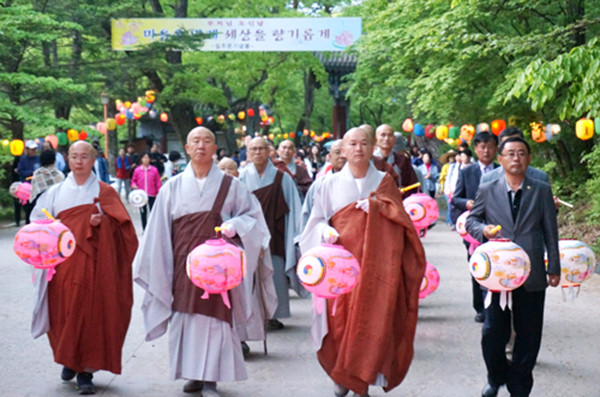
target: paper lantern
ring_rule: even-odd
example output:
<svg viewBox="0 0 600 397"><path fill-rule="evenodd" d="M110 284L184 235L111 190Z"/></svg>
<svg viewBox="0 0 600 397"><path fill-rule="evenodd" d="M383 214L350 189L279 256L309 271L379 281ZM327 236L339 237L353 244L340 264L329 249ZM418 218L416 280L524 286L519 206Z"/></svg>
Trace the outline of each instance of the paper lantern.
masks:
<svg viewBox="0 0 600 397"><path fill-rule="evenodd" d="M16 234L13 247L15 252L20 259L38 269L48 269L47 280L50 281L55 273L55 267L67 259L74 252L76 245L74 236L70 229L60 222L55 220L45 219L40 220L36 220L20 229Z"/></svg>
<svg viewBox="0 0 600 397"><path fill-rule="evenodd" d="M596 264L594 252L588 245L580 241L573 239L560 239L559 246L561 269L561 274L560 283L563 288L574 287L578 287L592 276Z"/></svg>
<svg viewBox="0 0 600 397"><path fill-rule="evenodd" d="M130 108L132 104L130 101L126 101L125 103L124 101L124 105L126 109L130 109Z"/></svg>
<svg viewBox="0 0 600 397"><path fill-rule="evenodd" d="M579 139L584 140L588 140L592 138L594 134L594 125L591 119L581 119L576 122L576 135Z"/></svg>
<svg viewBox="0 0 600 397"><path fill-rule="evenodd" d="M169 118L168 114L163 112L163 113L160 114L160 118L161 122L166 122L164 123L168 122Z"/></svg>
<svg viewBox="0 0 600 397"><path fill-rule="evenodd" d="M402 128L404 131L409 133L413 131L414 127L412 119L408 118L403 122L402 127Z"/></svg>
<svg viewBox="0 0 600 397"><path fill-rule="evenodd" d="M314 138L316 134L314 130L313 132L311 129L310 133L310 137L313 137Z"/></svg>
<svg viewBox="0 0 600 397"><path fill-rule="evenodd" d="M533 122L531 124L530 122L531 132L531 137L535 142L540 143L546 141L546 137L545 132L542 128L542 127L541 123Z"/></svg>
<svg viewBox="0 0 600 397"><path fill-rule="evenodd" d="M295 133L294 132L290 132L289 136L293 139L295 137Z"/></svg>
<svg viewBox="0 0 600 397"><path fill-rule="evenodd" d="M124 112L126 119L130 120L134 119L134 113L129 109L127 109L125 113Z"/></svg>
<svg viewBox="0 0 600 397"><path fill-rule="evenodd" d="M103 122L99 122L96 127L97 127L97 129L100 133L106 135L108 131L108 127L107 127L106 123Z"/></svg>
<svg viewBox="0 0 600 397"><path fill-rule="evenodd" d="M435 131L436 138L439 140L444 140L448 138L448 127L444 125L440 125L442 126L438 126Z"/></svg>
<svg viewBox="0 0 600 397"><path fill-rule="evenodd" d="M107 129L113 131L111 130L115 130L117 126L116 120L113 118L108 118L106 121Z"/></svg>
<svg viewBox="0 0 600 397"><path fill-rule="evenodd" d="M467 218L471 211L465 211L457 218L456 225L456 230L463 239L468 243L469 243L469 247L468 251L471 256L477 247L481 245L481 243L469 234L466 228L466 222Z"/></svg>
<svg viewBox="0 0 600 397"><path fill-rule="evenodd" d="M139 120L141 118L142 114L140 113L134 113L133 117L135 120Z"/></svg>
<svg viewBox="0 0 600 397"><path fill-rule="evenodd" d="M489 124L485 123L478 123L476 127L476 133L485 132L487 131L488 132L490 131L490 127Z"/></svg>
<svg viewBox="0 0 600 397"><path fill-rule="evenodd" d="M549 141L551 140L553 136L552 131L552 124L547 124L544 130L545 140Z"/></svg>
<svg viewBox="0 0 600 397"><path fill-rule="evenodd" d="M124 105L121 100L117 99L115 102L115 106L116 110L120 112L123 107L124 109Z"/></svg>
<svg viewBox="0 0 600 397"><path fill-rule="evenodd" d="M238 119L243 120L245 119L246 113L243 111L239 111L237 115Z"/></svg>
<svg viewBox="0 0 600 397"><path fill-rule="evenodd" d="M84 131L81 131L79 135L79 140L83 140L87 139L88 135L88 133Z"/></svg>
<svg viewBox="0 0 600 397"><path fill-rule="evenodd" d="M273 141L275 137L276 136L272 133L268 134L268 136L269 140Z"/></svg>
<svg viewBox="0 0 600 397"><path fill-rule="evenodd" d="M439 215L439 210L436 201L427 194L421 193L416 193L403 200L405 210L411 219L415 228L420 236L424 237L428 227L436 222Z"/></svg>
<svg viewBox="0 0 600 397"><path fill-rule="evenodd" d="M427 139L433 139L435 136L435 126L431 124L429 124L425 127L424 134Z"/></svg>
<svg viewBox="0 0 600 397"><path fill-rule="evenodd" d="M10 153L14 156L20 156L23 154L24 148L24 142L19 139L15 139L11 141L9 145L10 149Z"/></svg>
<svg viewBox="0 0 600 397"><path fill-rule="evenodd" d="M491 131L494 135L498 136L506 127L506 123L504 120L498 119L500 120L496 120L492 121L491 126Z"/></svg>
<svg viewBox="0 0 600 397"><path fill-rule="evenodd" d="M20 201L23 206L29 201L31 195L31 191L32 185L28 182L13 182L9 188L9 193Z"/></svg>
<svg viewBox="0 0 600 397"><path fill-rule="evenodd" d="M66 133L64 132L60 132L56 134L56 135L58 139L58 145L60 146L64 146L68 144L68 138Z"/></svg>
<svg viewBox="0 0 600 397"><path fill-rule="evenodd" d="M79 134L77 130L73 129L69 129L67 132L67 137L70 142L73 142L79 139Z"/></svg>
<svg viewBox="0 0 600 397"><path fill-rule="evenodd" d="M134 189L129 193L128 198L128 202L133 206L137 208L140 208L146 205L148 201L148 196L146 192L144 190L140 189Z"/></svg>
<svg viewBox="0 0 600 397"><path fill-rule="evenodd" d="M45 141L49 142L53 149L56 149L58 146L58 140L57 136L52 134L45 137Z"/></svg>
<svg viewBox="0 0 600 397"><path fill-rule="evenodd" d="M147 90L145 93L145 99L147 103L152 104L155 100L155 91L153 90Z"/></svg>
<svg viewBox="0 0 600 397"><path fill-rule="evenodd" d="M413 128L413 132L415 136L422 136L425 134L425 130L423 125L419 124L414 124Z"/></svg>
<svg viewBox="0 0 600 397"><path fill-rule="evenodd" d="M229 120L234 121L235 119L235 115L231 113L232 114L228 114L228 116Z"/></svg>
<svg viewBox="0 0 600 397"><path fill-rule="evenodd" d="M188 256L186 268L188 277L198 287L203 289L204 293L201 299L208 299L210 294L220 294L226 306L231 309L227 291L239 285L246 273L246 258L243 250L236 246L227 242L222 239L211 239L193 249Z"/></svg>
<svg viewBox="0 0 600 397"><path fill-rule="evenodd" d="M500 305L502 309L507 307L508 297L506 293L521 286L530 274L530 260L526 252L517 244L507 239L497 239L488 241L477 248L474 252L469 262L470 272L479 284L493 292L500 292ZM487 309L491 303L492 294L488 293L485 299L484 305Z"/></svg>
<svg viewBox="0 0 600 397"><path fill-rule="evenodd" d="M202 125L203 121L203 118L201 117L196 117L196 119L195 119L197 124L200 125Z"/></svg>
<svg viewBox="0 0 600 397"><path fill-rule="evenodd" d="M250 108L248 110L247 108L247 113L248 117L254 117L255 114L254 109Z"/></svg>
<svg viewBox="0 0 600 397"><path fill-rule="evenodd" d="M225 122L225 116L222 114L217 117L217 121L222 124Z"/></svg>
<svg viewBox="0 0 600 397"><path fill-rule="evenodd" d="M126 116L124 114L120 114L116 116L115 120L116 124L120 126L124 124L126 121Z"/></svg>
<svg viewBox="0 0 600 397"><path fill-rule="evenodd" d="M466 142L470 142L473 138L475 134L475 128L473 125L465 124L460 129L460 139L464 140Z"/></svg>
<svg viewBox="0 0 600 397"><path fill-rule="evenodd" d="M456 126L453 126L449 128L448 133L448 138L456 140L457 139L460 137L460 127Z"/></svg>
<svg viewBox="0 0 600 397"><path fill-rule="evenodd" d="M329 244L323 244L307 251L300 259L297 266L297 275L303 286L317 297L323 299L336 298L343 294L350 292L356 285L359 280L360 272L360 265L355 257L341 245ZM315 299L315 307L319 313L322 312L323 304L317 306L319 300Z"/></svg>
<svg viewBox="0 0 600 397"><path fill-rule="evenodd" d="M432 293L438 288L440 280L439 273L435 267L427 261L425 271L422 283L420 288L419 295L419 299L423 299Z"/></svg>
<svg viewBox="0 0 600 397"><path fill-rule="evenodd" d="M600 135L600 117L599 119L598 117L594 119L594 128L596 135Z"/></svg>

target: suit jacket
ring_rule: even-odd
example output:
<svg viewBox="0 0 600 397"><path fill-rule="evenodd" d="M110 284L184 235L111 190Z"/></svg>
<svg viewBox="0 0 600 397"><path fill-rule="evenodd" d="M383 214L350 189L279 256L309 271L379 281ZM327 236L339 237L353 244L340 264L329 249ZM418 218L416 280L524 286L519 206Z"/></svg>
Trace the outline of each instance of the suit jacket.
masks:
<svg viewBox="0 0 600 397"><path fill-rule="evenodd" d="M544 258L544 251L547 251L549 274L560 274L560 262L558 244L558 236L556 214L551 189L548 184L530 178L526 176L523 182L521 200L517 218L513 222L505 178L500 178L480 186L475 202L466 223L467 232L480 242L488 241L483 235L483 230L486 225L502 225L501 233L503 238L508 238L523 248L529 256L531 263L531 272L524 284L525 290L531 292L544 290L547 286L546 268Z"/></svg>
<svg viewBox="0 0 600 397"><path fill-rule="evenodd" d="M550 184L548 176L545 172L536 168L529 166L526 171L525 175L531 179L538 180ZM481 184L487 183L502 177L504 176L504 169L501 167L499 167L487 173L481 177Z"/></svg>
<svg viewBox="0 0 600 397"><path fill-rule="evenodd" d="M467 210L466 203L470 200L474 200L480 184L481 176L481 171L478 163L474 163L460 170L455 190L451 202L452 207L451 210L451 216L453 223L456 223L457 218L465 211ZM499 164L492 163L493 167L497 168Z"/></svg>

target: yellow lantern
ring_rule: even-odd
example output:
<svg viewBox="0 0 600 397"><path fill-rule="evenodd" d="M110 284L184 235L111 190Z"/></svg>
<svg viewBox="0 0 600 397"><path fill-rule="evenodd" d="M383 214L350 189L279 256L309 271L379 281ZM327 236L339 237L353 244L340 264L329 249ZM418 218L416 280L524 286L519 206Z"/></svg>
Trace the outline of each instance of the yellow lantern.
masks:
<svg viewBox="0 0 600 397"><path fill-rule="evenodd" d="M109 130L114 130L117 128L117 124L115 119L113 118L108 118L106 121L108 131Z"/></svg>
<svg viewBox="0 0 600 397"><path fill-rule="evenodd" d="M67 132L67 137L69 141L73 142L78 140L79 138L79 134L77 130L73 129L69 129Z"/></svg>
<svg viewBox="0 0 600 397"><path fill-rule="evenodd" d="M531 131L531 137L535 142L540 143L544 142L547 139L545 134L545 130L542 129L542 123L535 122L531 122L533 123L530 123Z"/></svg>
<svg viewBox="0 0 600 397"><path fill-rule="evenodd" d="M283 136L284 139L288 139L288 134L286 133L284 133Z"/></svg>
<svg viewBox="0 0 600 397"><path fill-rule="evenodd" d="M582 119L576 122L576 135L579 139L583 140L587 140L592 138L594 134L594 125L592 120L588 119Z"/></svg>
<svg viewBox="0 0 600 397"><path fill-rule="evenodd" d="M436 138L439 140L444 140L448 138L448 127L444 125L439 125L441 126L436 127Z"/></svg>
<svg viewBox="0 0 600 397"><path fill-rule="evenodd" d="M14 156L20 156L23 154L24 148L24 143L21 139L16 139L11 141L9 145L10 147L10 153Z"/></svg>
<svg viewBox="0 0 600 397"><path fill-rule="evenodd" d="M244 111L240 111L239 113L238 111L238 117L240 120L244 120L245 118L245 113Z"/></svg>

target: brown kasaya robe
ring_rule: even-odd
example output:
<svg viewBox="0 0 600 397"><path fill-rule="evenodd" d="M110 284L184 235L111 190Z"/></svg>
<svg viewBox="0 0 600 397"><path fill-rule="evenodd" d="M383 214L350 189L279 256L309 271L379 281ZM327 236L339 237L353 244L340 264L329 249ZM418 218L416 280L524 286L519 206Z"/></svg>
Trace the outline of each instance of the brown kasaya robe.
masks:
<svg viewBox="0 0 600 397"><path fill-rule="evenodd" d="M366 392L368 385L374 383L378 374L382 372L388 383L384 390L389 391L400 384L407 372L414 353L413 344L418 312L418 295L426 264L424 250L411 222L403 207L401 194L390 176L386 175L375 192L376 198L371 197L369 201L369 214L355 208L354 202L338 211L329 222L341 234L338 242L354 254L361 264L360 280L354 290L338 298L335 317L331 315L333 300L327 300L328 332L317 355L321 365L335 382L361 394Z"/></svg>
<svg viewBox="0 0 600 397"><path fill-rule="evenodd" d="M132 280L132 262L138 245L137 236L128 214L115 190L107 184L100 182L99 202L103 213L101 223L95 227L90 225L90 215L100 213L96 205L88 204L73 207L58 214L58 218L74 233L77 248L70 258L56 267L56 273L48 285L48 297L50 329L48 335L55 361L78 372L88 368L107 370L116 374L121 374L122 348L130 320L133 301Z"/></svg>

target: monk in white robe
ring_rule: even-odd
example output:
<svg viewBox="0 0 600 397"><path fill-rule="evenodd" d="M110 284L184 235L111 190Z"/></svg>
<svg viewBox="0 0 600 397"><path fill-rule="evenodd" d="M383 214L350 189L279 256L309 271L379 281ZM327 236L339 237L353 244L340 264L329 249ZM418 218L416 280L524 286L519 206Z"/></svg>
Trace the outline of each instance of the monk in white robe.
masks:
<svg viewBox="0 0 600 397"><path fill-rule="evenodd" d="M146 291L142 307L146 331L146 340L151 341L163 335L169 326L170 374L171 379L188 379L183 392L196 392L201 390L204 396L217 396L216 381L239 381L247 378L239 338L234 328L234 321L243 321L247 314L238 315L239 310L247 307L241 285L229 291L232 310L227 309L220 295L210 295L210 299L202 299L203 290L195 286L188 278L185 269L186 258L191 250L208 239L217 237L213 228L220 225L226 238L240 240L253 257L258 255L257 250L268 241L267 231L256 227L258 219L262 216L260 208L253 200L247 188L236 179L220 171L211 159L217 149L213 132L203 127L197 127L188 134L186 150L191 160L184 172L170 179L159 192L142 242L134 260L135 270L135 281Z"/></svg>
<svg viewBox="0 0 600 397"><path fill-rule="evenodd" d="M56 273L49 283L46 278L47 270L34 270L34 281L36 302L33 315L32 334L36 338L47 332L55 361L63 365L61 380L68 381L75 377L80 394L94 394L93 373L97 370L107 370L117 374L121 373L122 348L130 320L133 301L132 276L132 262L138 243L136 233L130 218L117 193L111 186L100 181L92 171L96 157L96 150L87 142L79 141L70 146L68 159L71 172L62 183L54 185L40 196L31 215L32 220L46 219L43 209L69 227L75 238L76 249L71 256L56 267Z"/></svg>
<svg viewBox="0 0 600 397"><path fill-rule="evenodd" d="M320 364L335 383L334 392L336 396L345 396L351 389L355 396L368 395L368 384L380 385L388 392L399 384L407 373L413 354L413 342L418 310L418 294L425 268L424 250L411 222L403 207L402 196L393 177L378 170L370 163L372 144L368 134L360 128L353 128L344 135L342 150L347 162L342 170L324 178L320 187L316 190L311 215L300 239L300 246L303 253L324 242L341 244L357 258L361 266L360 280L352 291L337 298L335 316L332 315L333 300L327 300L327 310L313 314L312 336Z"/></svg>
<svg viewBox="0 0 600 397"><path fill-rule="evenodd" d="M241 172L240 179L257 197L261 204L263 211L271 236L270 249L273 266L275 287L277 293L278 305L275 313L269 323L271 329L283 328L283 324L276 319L290 317L289 298L289 293L288 289L290 285L298 291L302 291L295 273L296 265L296 251L294 243L294 238L299 235L301 226L300 222L301 200L298 190L291 177L286 173L276 169L268 157L268 146L264 138L253 138L248 149L252 156L252 163L247 165Z"/></svg>

